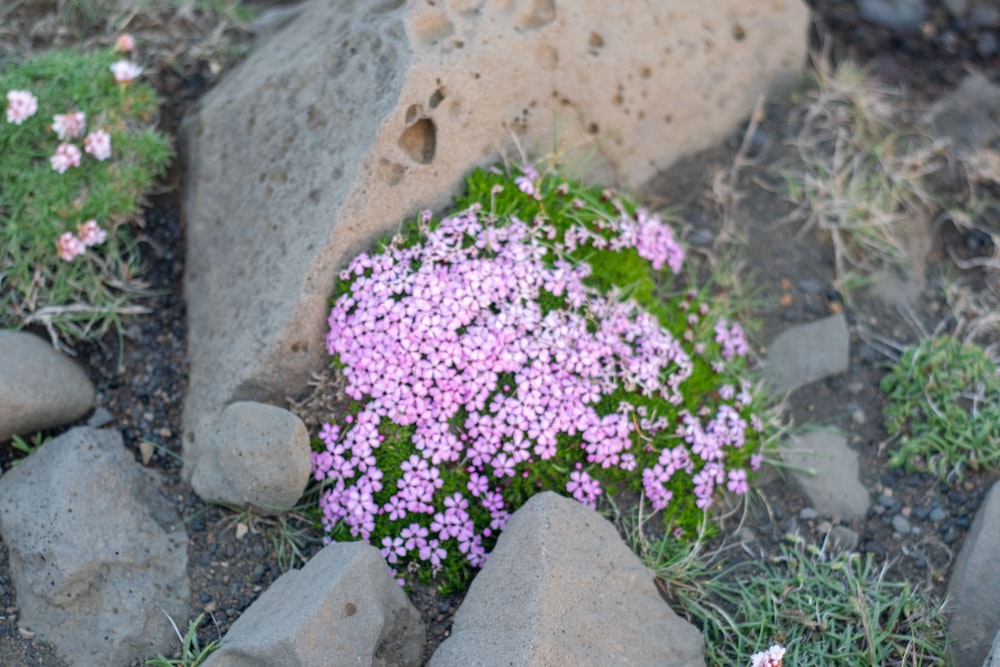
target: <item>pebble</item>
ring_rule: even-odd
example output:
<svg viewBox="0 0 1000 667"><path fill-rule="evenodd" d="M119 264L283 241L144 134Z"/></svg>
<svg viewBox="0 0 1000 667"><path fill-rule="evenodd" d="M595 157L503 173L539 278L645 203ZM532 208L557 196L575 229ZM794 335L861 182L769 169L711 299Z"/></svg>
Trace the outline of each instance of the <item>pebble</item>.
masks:
<svg viewBox="0 0 1000 667"><path fill-rule="evenodd" d="M886 490L890 492L881 494L877 498L877 503L881 506L887 508L892 507L897 501L893 498L890 490Z"/></svg>
<svg viewBox="0 0 1000 667"><path fill-rule="evenodd" d="M857 425L864 425L867 420L865 412L861 408L857 408L851 413L852 421Z"/></svg>
<svg viewBox="0 0 1000 667"><path fill-rule="evenodd" d="M711 230L703 228L699 228L687 237L688 243L693 246L703 246L708 244L712 241L713 237Z"/></svg>
<svg viewBox="0 0 1000 667"><path fill-rule="evenodd" d="M932 522L938 522L943 520L947 517L947 513L939 507L935 507L929 512L928 517Z"/></svg>
<svg viewBox="0 0 1000 667"><path fill-rule="evenodd" d="M979 34L976 46L977 53L982 57L987 58L995 54L998 49L998 41L996 33L985 31Z"/></svg>
<svg viewBox="0 0 1000 667"><path fill-rule="evenodd" d="M909 521L904 517L900 515L892 517L891 523L894 531L904 535L910 533L910 528Z"/></svg>
<svg viewBox="0 0 1000 667"><path fill-rule="evenodd" d="M813 279L806 279L798 281L798 287L805 292L814 293L818 293L823 289L823 285L820 281Z"/></svg>
<svg viewBox="0 0 1000 667"><path fill-rule="evenodd" d="M799 511L799 518L803 520L809 520L816 519L818 515L817 511L810 507L806 507Z"/></svg>

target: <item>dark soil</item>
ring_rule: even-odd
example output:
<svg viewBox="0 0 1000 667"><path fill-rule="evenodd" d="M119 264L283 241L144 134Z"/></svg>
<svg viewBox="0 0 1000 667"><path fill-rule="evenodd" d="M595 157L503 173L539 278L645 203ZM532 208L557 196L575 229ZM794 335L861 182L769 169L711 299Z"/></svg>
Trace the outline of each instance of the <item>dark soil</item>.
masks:
<svg viewBox="0 0 1000 667"><path fill-rule="evenodd" d="M120 337L113 335L77 350L98 389L99 420L121 432L139 462L141 442L155 445L149 465L158 470L188 529L192 616L207 612L198 634L204 643L218 638L282 572L276 530L262 520L204 504L180 478L181 413L186 382L184 302L182 292L184 248L180 185L180 161L146 213L143 245L152 295L147 302L152 314L137 318ZM886 359L871 341L887 338L904 344L918 339L914 319L930 331L943 316L943 299L935 279L945 261L944 244L950 242L963 257L969 252L952 229L939 228L927 283L909 315L889 304L859 294L846 310L852 333L850 369L844 374L802 389L791 398L790 413L797 424L813 423L840 428L861 456L862 482L872 491L873 508L866 519L846 524L861 537L857 549L892 561L892 576L926 584L943 594L952 562L993 476L970 474L963 483L943 484L933 477L890 470L882 446L885 440L878 386ZM757 338L764 342L793 324L814 320L845 307L835 281L830 240L812 232L790 243L799 228L777 223L791 208L775 191L779 176L772 167L790 160L788 108L771 103L754 138L753 164L740 171L734 185L746 197L737 203L736 218L745 221L737 233L745 241L746 283L754 286L763 306L754 314L763 324ZM852 57L870 63L878 78L905 87L909 100L920 106L957 84L970 68L997 74L1000 54L983 52L981 36L932 3L932 17L920 33L895 34L859 20L853 1L816 0L812 42L817 51L827 44L832 58ZM650 206L672 206L687 223L685 235L695 254L710 252L720 232L720 202L706 195L718 170L729 170L743 136L742 129L727 143L686 160L653 180L643 192ZM778 478L761 489L767 505L755 505L746 522L763 552L790 530L818 542L839 517L799 518L808 502ZM0 544L0 664L58 665L49 646L19 632L17 601L8 573L6 549ZM165 70L158 82L166 102L163 129L174 131L182 114L217 79L204 67L182 77ZM461 596L441 597L421 588L411 595L428 628L427 657L447 635ZM321 535L293 516L287 525L307 530L301 553L306 560L320 548ZM895 535L890 520L896 514L907 517L920 534ZM0 463L6 470L20 453L0 445ZM725 524L719 539L732 539L736 519ZM945 511L942 521L929 520L934 507ZM237 539L240 522L250 530Z"/></svg>

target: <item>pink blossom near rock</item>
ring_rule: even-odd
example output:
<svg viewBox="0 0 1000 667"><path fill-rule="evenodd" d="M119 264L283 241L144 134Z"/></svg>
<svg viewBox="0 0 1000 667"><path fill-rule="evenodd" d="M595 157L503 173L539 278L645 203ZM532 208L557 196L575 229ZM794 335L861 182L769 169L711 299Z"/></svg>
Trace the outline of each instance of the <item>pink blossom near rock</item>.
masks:
<svg viewBox="0 0 1000 667"><path fill-rule="evenodd" d="M57 148L56 152L50 159L51 164L53 169L61 174L66 172L71 167L75 167L79 166L81 157L81 152L75 145L67 143L61 143Z"/></svg>
<svg viewBox="0 0 1000 667"><path fill-rule="evenodd" d="M60 140L72 139L81 135L84 131L86 120L86 116L84 112L69 112L65 114L57 114L53 116L53 123L52 128L56 133Z"/></svg>
<svg viewBox="0 0 1000 667"><path fill-rule="evenodd" d="M111 154L111 142L110 135L103 130L97 130L87 135L84 142L84 151L92 155L97 159L101 161L108 159Z"/></svg>
<svg viewBox="0 0 1000 667"><path fill-rule="evenodd" d="M84 222L78 228L78 238L88 247L101 244L106 240L107 234L105 230L101 229L95 220L91 219Z"/></svg>
<svg viewBox="0 0 1000 667"><path fill-rule="evenodd" d="M116 38L115 43L115 48L120 51L128 53L132 52L135 48L135 39L131 34L123 33Z"/></svg>
<svg viewBox="0 0 1000 667"><path fill-rule="evenodd" d="M71 261L78 256L86 253L86 244L71 232L64 232L58 239L56 243L59 257L65 261Z"/></svg>
<svg viewBox="0 0 1000 667"><path fill-rule="evenodd" d="M754 654L751 658L751 663L750 667L782 667L783 657L787 650L779 644L775 644L765 651Z"/></svg>
<svg viewBox="0 0 1000 667"><path fill-rule="evenodd" d="M129 83L141 75L143 68L130 61L125 60L121 60L112 64L110 67L116 81L120 83Z"/></svg>
<svg viewBox="0 0 1000 667"><path fill-rule="evenodd" d="M12 90L7 93L8 104L6 113L8 122L20 125L27 119L34 115L37 111L38 107L38 100L30 91L22 90Z"/></svg>

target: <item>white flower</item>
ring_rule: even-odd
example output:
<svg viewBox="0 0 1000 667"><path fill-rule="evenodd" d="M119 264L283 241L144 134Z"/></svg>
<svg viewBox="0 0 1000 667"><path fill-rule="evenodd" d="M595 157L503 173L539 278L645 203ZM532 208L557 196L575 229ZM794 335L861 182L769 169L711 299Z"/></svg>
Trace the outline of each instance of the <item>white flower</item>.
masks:
<svg viewBox="0 0 1000 667"><path fill-rule="evenodd" d="M21 125L28 118L35 114L38 108L38 103L37 99L31 92L22 90L12 90L7 93L8 104L7 111L7 122Z"/></svg>
<svg viewBox="0 0 1000 667"><path fill-rule="evenodd" d="M143 69L139 66L127 60L122 60L114 63L110 67L116 81L122 83L128 83L135 79L142 73Z"/></svg>

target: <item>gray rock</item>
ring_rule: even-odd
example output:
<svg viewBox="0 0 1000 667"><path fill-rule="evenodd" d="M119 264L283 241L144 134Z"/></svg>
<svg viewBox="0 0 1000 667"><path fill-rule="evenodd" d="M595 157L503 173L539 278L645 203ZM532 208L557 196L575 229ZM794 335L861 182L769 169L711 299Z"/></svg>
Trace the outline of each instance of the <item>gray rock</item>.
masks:
<svg viewBox="0 0 1000 667"><path fill-rule="evenodd" d="M236 402L227 407L220 416L214 432L212 445L193 470L191 486L205 501L236 505L249 505L266 512L288 509L294 506L302 494L310 476L311 464L309 437L306 427L298 417L282 408L254 402Z"/></svg>
<svg viewBox="0 0 1000 667"><path fill-rule="evenodd" d="M905 517L897 514L891 518L891 524L894 531L902 535L910 534L911 528L909 522Z"/></svg>
<svg viewBox="0 0 1000 667"><path fill-rule="evenodd" d="M88 376L77 364L39 337L29 333L1 330L0 335L0 442L7 440L13 435L26 435L72 422L81 417L94 407L95 390Z"/></svg>
<svg viewBox="0 0 1000 667"><path fill-rule="evenodd" d="M1000 86L991 83L989 79L978 73L972 73L967 76L958 87L936 101L921 118L921 122L928 127L935 137L950 140L957 151L966 153L974 151L986 145L994 138L1000 135L1000 115L996 111L1000 106Z"/></svg>
<svg viewBox="0 0 1000 667"><path fill-rule="evenodd" d="M946 594L951 601L951 617L948 628L956 665L981 665L990 650L992 641L1000 625L1000 579L996 576L1000 568L1000 491L995 483L987 494L977 513L956 561Z"/></svg>
<svg viewBox="0 0 1000 667"><path fill-rule="evenodd" d="M983 664L983 667L1000 667L1000 633L999 631L993 640L990 651Z"/></svg>
<svg viewBox="0 0 1000 667"><path fill-rule="evenodd" d="M858 0L857 5L860 16L864 19L879 26L893 30L908 31L917 31L926 16L927 10L922 0Z"/></svg>
<svg viewBox="0 0 1000 667"><path fill-rule="evenodd" d="M313 557L301 570L291 570L280 577L240 617L221 641L219 649L204 663L204 667L242 667L250 665L272 665L286 667L323 667L329 665L372 665L378 667L421 664L425 640L425 630L419 614L391 574L378 550L367 543L331 543Z"/></svg>
<svg viewBox="0 0 1000 667"><path fill-rule="evenodd" d="M993 0L982 0L976 3L970 8L968 18L971 25L977 28L995 28L1000 27L1000 4Z"/></svg>
<svg viewBox="0 0 1000 667"><path fill-rule="evenodd" d="M792 479L807 497L818 512L824 515L852 519L864 516L870 504L869 492L859 481L859 466L857 453L849 447L846 439L842 434L826 431L817 431L794 436L780 444L780 457L790 469Z"/></svg>
<svg viewBox="0 0 1000 667"><path fill-rule="evenodd" d="M21 613L20 624L54 646L71 665L124 665L171 652L177 640L164 612L181 621L187 617L187 538L171 502L162 495L159 476L137 465L117 432L78 427L45 444L0 478L0 533L9 550L11 575Z"/></svg>
<svg viewBox="0 0 1000 667"><path fill-rule="evenodd" d="M806 507L799 511L799 518L803 520L811 520L815 519L819 516L817 512L814 508Z"/></svg>
<svg viewBox="0 0 1000 667"><path fill-rule="evenodd" d="M622 542L612 524L578 502L549 492L534 496L511 517L487 563L474 580L455 618L451 636L443 642L431 658L430 667L514 665L638 665L687 666L704 665L701 633L676 615L660 596L651 573Z"/></svg>
<svg viewBox="0 0 1000 667"><path fill-rule="evenodd" d="M942 521L947 518L947 514L944 510L939 507L935 507L930 511L929 515L929 519L934 522Z"/></svg>
<svg viewBox="0 0 1000 667"><path fill-rule="evenodd" d="M794 82L806 58L808 7L800 0L741 0L608 3L602 0L491 2L373 2L316 0L201 99L183 124L180 141L187 159L185 193L189 383L184 412L185 479L200 462L219 412L234 400L274 403L305 388L312 372L325 364L324 336L334 278L350 256L421 209L447 205L469 171L506 155L517 161L513 137L528 151L552 149L554 134L564 147L573 147L610 180L635 188L675 159L719 142L748 115L760 94Z"/></svg>
<svg viewBox="0 0 1000 667"><path fill-rule="evenodd" d="M790 392L811 383L843 372L848 368L849 356L849 334L844 316L840 313L817 321L792 327L778 335L769 347L765 376L776 393Z"/></svg>
<svg viewBox="0 0 1000 667"><path fill-rule="evenodd" d="M856 532L844 526L833 526L830 530L828 536L828 545L830 549L836 553L840 553L853 551L857 546L859 542L859 537Z"/></svg>

